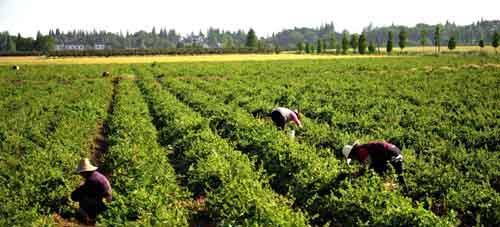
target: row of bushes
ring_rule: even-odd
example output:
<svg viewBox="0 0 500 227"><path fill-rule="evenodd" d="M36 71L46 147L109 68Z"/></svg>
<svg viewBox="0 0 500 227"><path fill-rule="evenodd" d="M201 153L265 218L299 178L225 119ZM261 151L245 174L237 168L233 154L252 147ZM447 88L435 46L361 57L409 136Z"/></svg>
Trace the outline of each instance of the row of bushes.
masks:
<svg viewBox="0 0 500 227"><path fill-rule="evenodd" d="M42 52L34 51L17 51L15 52L0 52L0 56L4 57L11 56L42 56L43 54Z"/></svg>
<svg viewBox="0 0 500 227"><path fill-rule="evenodd" d="M476 183L483 181L487 182L498 174L496 170L498 165L491 165L490 161L479 161L483 160L489 160L487 152L475 151L484 155L472 155L462 150L455 150L453 155L449 154L452 149L444 148L449 157L458 157L463 154L476 160L474 165L467 164L466 170L469 176L463 176L456 168L467 163L457 160L453 167L448 163L443 163L439 161L439 165L430 165L427 158L408 161L407 166L411 175L407 175L407 179L410 189L406 195L410 195L414 200L422 202L433 209L436 213L453 215L452 209L458 211L464 224L475 223L477 215L483 222L490 223L494 222L496 215L486 204L498 204L498 196L489 188ZM275 107L275 103L285 106L289 106L288 100L280 100L282 94L289 93L282 85L270 85L269 81L255 82L250 87L250 81L236 79L234 80L226 80L214 83L202 80L190 80L189 82L212 95L217 96L220 101L226 103L233 103L239 105L249 112L260 114L262 110L269 110ZM303 116L304 128L298 130L296 140L320 147L328 147L333 149L339 158L344 158L340 153L341 146L353 140L348 131L330 128L326 123L318 123ZM469 197L472 187L488 196ZM453 180L443 180L432 176L437 172L446 174L448 178ZM475 170L478 163L486 174L479 174L480 171ZM412 151L405 150L406 157L411 159ZM463 198L465 198L472 203L464 206ZM308 92L302 92L301 96L308 96ZM443 207L441 211L436 211L437 206ZM470 177L474 181L466 181ZM266 90L259 89L265 86ZM446 193L446 199L442 197ZM460 200L458 195L463 196ZM294 96L289 96L291 100ZM442 203L446 200L446 204Z"/></svg>
<svg viewBox="0 0 500 227"><path fill-rule="evenodd" d="M358 138L367 141L383 138L403 147L408 169L406 176L410 190L406 195L419 202L440 215L451 213L455 209L463 224L468 225L481 223L498 224L500 212L494 209L500 200L498 192L499 154L487 150L496 150L499 146L494 141L496 129L489 117L493 106L494 88L478 94L476 89L471 90L479 80L484 84L494 84L493 71L474 69L474 78L465 77L467 88L461 88L461 78L471 73L457 66L453 69L441 67L437 63L426 65L438 69L430 76L422 75L425 68L418 69L412 64L414 75L407 75L407 70L382 76L383 70L376 70L377 64L358 63L350 66L351 70L345 69L341 77L329 70L338 69L336 65L296 77L291 76L278 68L274 71L266 70L266 78L258 81L252 77L229 77L215 82L208 79L185 80L215 96L222 102L238 105L258 117L277 105L303 107L306 114L316 120L305 118L305 127L297 131L297 140L321 147L325 145L334 149L339 157L342 145ZM474 108L480 108L479 114L471 115L467 112ZM360 75L355 71L362 66L369 70ZM473 92L462 103L460 94ZM419 89L432 90L439 88L439 92L424 92ZM450 112L441 111L441 102ZM407 88L416 84L419 90ZM450 64L445 58L442 63ZM291 63L286 67L294 67ZM319 73L322 79L318 80ZM205 72L210 75L215 73Z"/></svg>
<svg viewBox="0 0 500 227"><path fill-rule="evenodd" d="M188 193L180 188L176 182L176 175L168 159L166 151L157 143L157 132L150 117L147 106L134 82L130 80L122 80L116 86L116 94L113 105L113 112L109 124L109 149L104 155L104 167L112 172L112 184L114 197L103 217L99 220L100 224L113 226L117 225L168 226L187 226L189 215L187 209L179 206L180 202L189 198Z"/></svg>
<svg viewBox="0 0 500 227"><path fill-rule="evenodd" d="M187 80L186 82L190 83L211 95L217 97L221 102L235 104L249 112L256 118L264 118L268 116L273 108L277 107L275 103L279 102L279 99L289 93L286 88L272 85L268 82L244 81L236 79L237 80L226 80L215 83L211 83L205 80ZM295 137L297 141L304 142L318 149L323 149L340 151L344 144L351 142L347 135L331 129L327 123L318 123L301 113L301 121L306 127L296 131ZM281 106L291 106L287 103L280 103ZM296 130L296 126L293 124L288 126ZM331 152L340 157L340 152ZM265 86L271 86L264 89L261 88ZM248 83L252 83L256 86L252 86Z"/></svg>
<svg viewBox="0 0 500 227"><path fill-rule="evenodd" d="M70 212L74 212L69 205L69 195L81 179L75 172L76 165L81 157L87 157L97 122L106 116L106 106L111 97L110 84L103 81L72 82L65 85L55 83L15 85L16 91L13 95L4 100L6 108L2 109L0 125L1 130L0 187L0 226L38 226L47 225L52 222L52 213L64 214Z"/></svg>
<svg viewBox="0 0 500 227"><path fill-rule="evenodd" d="M251 115L237 107L231 105L227 106L194 87L173 79L162 79L164 86L196 110L206 113L210 118L211 127L221 136L230 140L240 149L263 163L264 168L272 175L271 184L276 191L283 194L290 194L296 197L298 205L306 210L312 215L317 215L313 223L317 224L334 223L348 223L352 222L357 224L370 223L389 226L398 222L410 225L447 225L454 221L452 213L449 218L441 219L422 207L413 207L412 201L404 197L398 192L389 193L381 187L382 180L374 180L370 196L377 198L383 198L379 204L361 200L353 200L339 194L346 189L339 186L354 184L350 189L353 193L359 193L367 186L354 183L357 181L347 177L352 173L348 170L344 171L339 169L340 165L335 157L323 150L317 150L305 144L299 144L287 138L283 133L279 132L271 125L255 119ZM350 207L355 216L349 216L337 211L340 206ZM377 178L375 176L367 176L361 179ZM366 212L360 213L363 207L366 207ZM386 210L390 207L395 207L394 209Z"/></svg>
<svg viewBox="0 0 500 227"><path fill-rule="evenodd" d="M287 199L276 194L267 186L267 180L263 175L262 170L254 169L254 163L245 155L235 150L225 141L211 131L207 122L203 117L181 103L173 96L161 88L159 84L149 79L144 79L139 82L150 104L156 124L160 131L160 140L167 146L172 146L176 155L175 159L179 164L180 172L187 174L187 184L194 194L206 196L206 205L210 219L221 225L237 225L252 226L256 225L275 226L307 226L307 220L304 214L291 208L292 202Z"/></svg>

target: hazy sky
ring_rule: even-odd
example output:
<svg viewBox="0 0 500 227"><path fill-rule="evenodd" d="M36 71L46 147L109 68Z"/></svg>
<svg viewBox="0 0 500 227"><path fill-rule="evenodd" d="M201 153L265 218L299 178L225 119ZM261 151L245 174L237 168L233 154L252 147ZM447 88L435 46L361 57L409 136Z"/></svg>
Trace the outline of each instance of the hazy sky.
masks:
<svg viewBox="0 0 500 227"><path fill-rule="evenodd" d="M352 32L359 32L371 22L375 26L381 26L393 24L414 25L421 22L433 24L438 23L443 23L447 20L453 21L459 24L469 24L482 18L487 19L500 19L500 0L461 1L457 0L415 0L411 1L395 0L362 1L356 0L335 1L331 0L283 0L279 1L263 0L176 0L172 1L162 0L4 0L0 0L0 31L8 31L14 34L20 32L24 35L34 36L37 30L47 33L50 28L59 28L65 31L75 29L103 29L113 32L126 31L151 30L152 26L161 27L172 28L183 34L191 32L205 31L210 26L227 30L247 29L253 27L256 31L258 36L266 36L286 28L301 27L316 27L323 23L334 22L337 32L346 29Z"/></svg>

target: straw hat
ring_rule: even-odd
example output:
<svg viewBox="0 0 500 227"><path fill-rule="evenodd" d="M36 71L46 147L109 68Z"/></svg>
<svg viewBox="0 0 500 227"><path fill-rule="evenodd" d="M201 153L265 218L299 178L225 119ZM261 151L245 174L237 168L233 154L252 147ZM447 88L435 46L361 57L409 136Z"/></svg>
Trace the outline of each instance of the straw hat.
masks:
<svg viewBox="0 0 500 227"><path fill-rule="evenodd" d="M351 152L354 147L355 146L359 144L359 141L355 141L352 145L345 145L343 148L342 152L344 156L345 156L347 160L347 164L350 164L351 160L351 158L349 158L349 156Z"/></svg>
<svg viewBox="0 0 500 227"><path fill-rule="evenodd" d="M85 159L81 159L77 168L76 171L78 173L92 171L94 171L98 169L98 167L94 166L91 164L89 159L87 158L83 158Z"/></svg>

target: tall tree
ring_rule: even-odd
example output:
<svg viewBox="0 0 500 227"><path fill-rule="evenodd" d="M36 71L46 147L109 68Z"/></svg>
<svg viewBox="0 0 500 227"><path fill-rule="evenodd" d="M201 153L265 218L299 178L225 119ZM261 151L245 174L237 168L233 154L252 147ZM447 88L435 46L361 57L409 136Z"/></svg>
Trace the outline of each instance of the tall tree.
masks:
<svg viewBox="0 0 500 227"><path fill-rule="evenodd" d="M258 40L257 43L257 49L260 50L264 48L264 44L262 40Z"/></svg>
<svg viewBox="0 0 500 227"><path fill-rule="evenodd" d="M316 51L318 54L322 53L322 48L323 46L322 41L323 40L319 39L318 38L316 47Z"/></svg>
<svg viewBox="0 0 500 227"><path fill-rule="evenodd" d="M299 54L303 53L304 49L304 44L301 40L297 45L297 51Z"/></svg>
<svg viewBox="0 0 500 227"><path fill-rule="evenodd" d="M365 33L363 33L359 36L358 47L358 52L361 54L365 54L366 52L367 45L367 41L365 35Z"/></svg>
<svg viewBox="0 0 500 227"><path fill-rule="evenodd" d="M343 33L342 44L342 53L345 54L346 54L349 48L349 45L348 34L345 30Z"/></svg>
<svg viewBox="0 0 500 227"><path fill-rule="evenodd" d="M406 46L407 38L407 33L405 29L403 28L402 28L399 33L399 43L398 43L401 50L402 52L403 50Z"/></svg>
<svg viewBox="0 0 500 227"><path fill-rule="evenodd" d="M435 29L434 36L434 46L437 47L437 53L440 53L440 49L441 43L440 44L441 36L440 38L441 34L441 26L439 25L437 25Z"/></svg>
<svg viewBox="0 0 500 227"><path fill-rule="evenodd" d="M479 40L478 44L481 49L484 48L485 44L484 46L484 40L482 39L480 40Z"/></svg>
<svg viewBox="0 0 500 227"><path fill-rule="evenodd" d="M386 48L387 53L389 53L389 55L392 51L393 47L393 36L392 31L389 31L388 34L388 38Z"/></svg>
<svg viewBox="0 0 500 227"><path fill-rule="evenodd" d="M374 54L376 50L375 46L373 42L374 41L370 41L368 47L368 53L370 54Z"/></svg>
<svg viewBox="0 0 500 227"><path fill-rule="evenodd" d="M14 40L14 39L11 38L10 35L7 35L7 51L10 52L16 52L16 44Z"/></svg>
<svg viewBox="0 0 500 227"><path fill-rule="evenodd" d="M358 48L358 40L359 38L357 34L352 34L351 36L350 45L353 50L354 53L356 53L356 51Z"/></svg>
<svg viewBox="0 0 500 227"><path fill-rule="evenodd" d="M424 53L425 46L427 39L427 30L423 29L420 32L420 37L419 42L420 40L420 45L422 46L422 50Z"/></svg>
<svg viewBox="0 0 500 227"><path fill-rule="evenodd" d="M223 38L223 48L228 49L233 48L234 46L233 42L233 38L232 37L228 35L224 35Z"/></svg>
<svg viewBox="0 0 500 227"><path fill-rule="evenodd" d="M305 51L307 54L311 53L311 47L309 43L307 42L306 41L305 47Z"/></svg>
<svg viewBox="0 0 500 227"><path fill-rule="evenodd" d="M492 38L492 45L495 49L495 53L497 53L497 49L499 45L500 38L500 34L496 31L495 31Z"/></svg>
<svg viewBox="0 0 500 227"><path fill-rule="evenodd" d="M248 33L246 39L246 47L251 48L256 48L257 46L257 38L254 30L251 28Z"/></svg>
<svg viewBox="0 0 500 227"><path fill-rule="evenodd" d="M331 49L335 49L336 47L336 35L334 34L332 34L329 41L329 48Z"/></svg>
<svg viewBox="0 0 500 227"><path fill-rule="evenodd" d="M456 41L454 36L450 37L450 38L448 42L448 49L450 50L454 50L456 47Z"/></svg>

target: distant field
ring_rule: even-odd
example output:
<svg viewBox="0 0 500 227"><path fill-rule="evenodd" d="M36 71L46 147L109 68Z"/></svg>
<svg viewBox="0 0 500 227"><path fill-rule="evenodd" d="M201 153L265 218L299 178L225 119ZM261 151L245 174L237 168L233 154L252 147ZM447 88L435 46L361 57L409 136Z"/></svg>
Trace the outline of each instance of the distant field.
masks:
<svg viewBox="0 0 500 227"><path fill-rule="evenodd" d="M291 51L280 54L238 54L216 55L175 56L125 56L103 57L55 57L51 58L34 56L24 57L0 57L0 65L22 64L124 64L137 63L160 62L164 63L173 62L213 62L236 61L255 61L278 60L320 59L334 59L387 57L386 55L359 55L355 54L341 55L326 55L306 54L298 55ZM485 47L481 50L476 46L459 46L452 52L465 52L482 51L486 53L493 53L496 51L491 46ZM427 46L425 47L409 47L404 49L404 51L412 54L417 53L431 54L435 51L434 47ZM440 50L444 53L451 52L445 45ZM402 52L396 45L393 50L395 54ZM380 51L385 54L385 47L381 47ZM332 53L335 50L327 50Z"/></svg>
<svg viewBox="0 0 500 227"><path fill-rule="evenodd" d="M22 64L124 64L137 63L160 62L212 62L235 61L255 61L278 60L288 60L311 59L322 59L345 58L357 58L380 57L383 56L353 55L306 55L288 54L239 54L217 55L176 56L126 56L104 57L68 57L52 58L32 56L28 57L0 57L0 65Z"/></svg>

